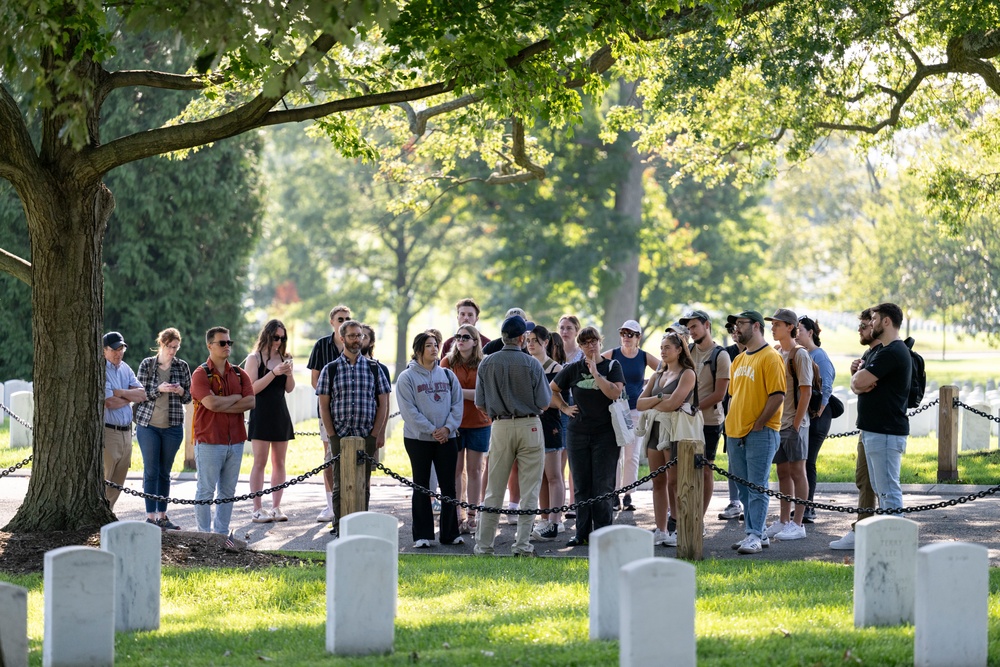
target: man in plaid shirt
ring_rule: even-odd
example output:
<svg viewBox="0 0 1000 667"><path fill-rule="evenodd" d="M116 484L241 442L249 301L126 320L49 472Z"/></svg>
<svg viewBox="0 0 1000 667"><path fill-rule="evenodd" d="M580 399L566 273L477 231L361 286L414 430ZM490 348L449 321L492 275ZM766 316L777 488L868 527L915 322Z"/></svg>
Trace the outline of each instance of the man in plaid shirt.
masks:
<svg viewBox="0 0 1000 667"><path fill-rule="evenodd" d="M345 343L342 355L325 366L318 377L316 393L319 398L321 418L329 435L331 455L336 456L341 453L341 439L347 437L364 437L366 442L365 451L371 456L375 456L376 450L384 446L384 431L382 427L388 415L388 398L391 388L375 362L360 355L366 337L362 325L353 319L341 324L340 334ZM339 460L332 465L334 482L332 493L332 502L335 513L331 533L339 533L340 503L339 472ZM369 506L371 463L366 461L366 478L365 509Z"/></svg>

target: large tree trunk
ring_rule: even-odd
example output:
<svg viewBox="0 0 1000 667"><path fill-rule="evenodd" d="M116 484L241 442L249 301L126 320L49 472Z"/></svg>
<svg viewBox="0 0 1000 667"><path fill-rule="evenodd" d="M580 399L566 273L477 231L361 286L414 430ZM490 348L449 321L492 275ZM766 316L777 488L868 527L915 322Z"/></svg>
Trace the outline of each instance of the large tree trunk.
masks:
<svg viewBox="0 0 1000 667"><path fill-rule="evenodd" d="M644 193L642 157L634 145L639 137L635 132L619 134L617 154L622 156L623 162L619 179L615 186L615 212L619 219L620 241L624 254L611 268L617 279L614 288L605 293L604 306L604 318L602 332L606 340L605 348L614 347L618 341L615 334L624 321L638 318L639 276L639 233L642 223L642 206ZM635 95L636 83L620 80L619 85L619 104L639 106L639 102Z"/></svg>
<svg viewBox="0 0 1000 667"><path fill-rule="evenodd" d="M96 528L115 520L106 500L102 460L103 440L104 361L100 342L103 314L102 243L107 221L115 205L111 193L100 181L80 186L67 179L51 178L47 182L31 184L29 191L19 191L26 212L32 249L34 381L33 465L26 498L6 530L14 532L34 532Z"/></svg>

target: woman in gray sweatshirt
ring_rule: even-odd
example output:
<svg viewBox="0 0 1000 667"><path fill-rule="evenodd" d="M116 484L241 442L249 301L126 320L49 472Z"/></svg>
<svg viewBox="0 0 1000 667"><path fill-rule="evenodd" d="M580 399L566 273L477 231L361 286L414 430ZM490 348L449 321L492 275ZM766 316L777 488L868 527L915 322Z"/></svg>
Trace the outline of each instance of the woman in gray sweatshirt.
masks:
<svg viewBox="0 0 1000 667"><path fill-rule="evenodd" d="M438 474L442 496L456 498L455 475L457 456L456 434L463 416L463 395L458 379L452 371L440 367L438 362L439 344L434 336L425 332L414 337L412 348L412 359L396 381L397 399L404 426L404 445L411 462L414 483L428 488L432 463ZM432 505L430 496L414 490L411 502L414 546L418 548L429 548L434 538ZM446 545L462 544L457 517L457 507L453 504L443 503L440 515L440 543Z"/></svg>

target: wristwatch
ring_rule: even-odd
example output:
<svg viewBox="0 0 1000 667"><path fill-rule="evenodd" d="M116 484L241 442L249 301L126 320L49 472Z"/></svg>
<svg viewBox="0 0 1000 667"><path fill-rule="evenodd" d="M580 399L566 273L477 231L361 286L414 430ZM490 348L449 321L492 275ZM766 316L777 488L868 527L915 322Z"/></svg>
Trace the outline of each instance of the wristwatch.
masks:
<svg viewBox="0 0 1000 667"><path fill-rule="evenodd" d="M663 393L661 392L660 391L657 395L658 400L662 400L663 398Z"/></svg>

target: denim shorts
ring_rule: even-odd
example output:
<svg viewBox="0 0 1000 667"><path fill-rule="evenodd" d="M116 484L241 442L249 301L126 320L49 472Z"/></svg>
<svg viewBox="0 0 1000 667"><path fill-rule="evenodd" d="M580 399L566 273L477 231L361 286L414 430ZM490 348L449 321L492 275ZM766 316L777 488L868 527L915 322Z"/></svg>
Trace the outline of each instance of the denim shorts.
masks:
<svg viewBox="0 0 1000 667"><path fill-rule="evenodd" d="M489 449L491 426L487 426L476 428L460 428L457 434L457 440L458 450L467 449L477 452L483 453L487 453Z"/></svg>

